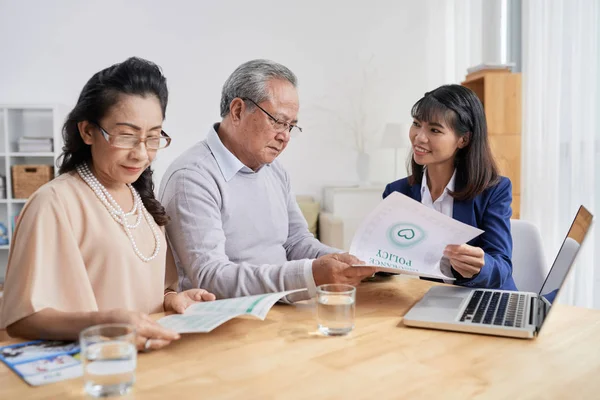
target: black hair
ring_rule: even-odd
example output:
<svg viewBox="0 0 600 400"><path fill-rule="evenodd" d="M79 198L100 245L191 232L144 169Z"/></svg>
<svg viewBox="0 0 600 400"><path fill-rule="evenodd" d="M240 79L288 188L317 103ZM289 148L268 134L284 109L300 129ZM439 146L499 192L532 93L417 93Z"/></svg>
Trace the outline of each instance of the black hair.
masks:
<svg viewBox="0 0 600 400"><path fill-rule="evenodd" d="M168 99L168 90L165 78L157 65L149 61L134 56L125 61L111 66L93 75L83 88L74 109L70 112L63 126L63 136L64 144L59 161L59 175L75 170L79 164L91 162L91 147L84 142L79 132L78 123L82 121L97 123L104 117L110 108L117 104L122 94L144 96L156 96L160 103L163 119L165 118ZM144 205L159 226L167 225L169 219L164 208L156 198L154 194L153 172L150 165L132 185L139 193Z"/></svg>
<svg viewBox="0 0 600 400"><path fill-rule="evenodd" d="M491 186L495 185L499 180L498 168L493 157L489 143L486 119L482 103L473 91L461 85L451 84L453 85L444 85L426 94L418 101L414 105L411 111L412 117L421 122L437 122L444 121L460 138L468 135L466 146L457 151L454 162L458 181L462 184L451 193L453 198L460 200L472 199ZM422 182L424 167L416 163L411 152L409 160L409 184L413 185Z"/></svg>

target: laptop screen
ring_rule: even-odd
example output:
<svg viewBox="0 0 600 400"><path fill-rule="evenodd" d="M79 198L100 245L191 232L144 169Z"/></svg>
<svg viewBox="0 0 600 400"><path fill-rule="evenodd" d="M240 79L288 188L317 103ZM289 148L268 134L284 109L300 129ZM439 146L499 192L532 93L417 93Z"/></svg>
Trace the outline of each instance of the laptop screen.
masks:
<svg viewBox="0 0 600 400"><path fill-rule="evenodd" d="M547 315L548 311L574 262L575 258L592 223L593 216L585 207L581 206L558 253L550 271L539 293L546 301L547 306L544 314Z"/></svg>

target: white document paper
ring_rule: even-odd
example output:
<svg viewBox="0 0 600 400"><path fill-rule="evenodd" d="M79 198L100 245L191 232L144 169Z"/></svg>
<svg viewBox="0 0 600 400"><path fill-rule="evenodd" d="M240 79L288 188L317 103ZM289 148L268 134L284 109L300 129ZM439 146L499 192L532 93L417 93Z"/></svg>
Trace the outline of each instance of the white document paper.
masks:
<svg viewBox="0 0 600 400"><path fill-rule="evenodd" d="M450 244L463 244L480 235L483 231L449 217L414 200L398 192L393 192L374 209L361 224L353 238L349 252L365 262L369 266L377 266L380 271L413 275L454 281L450 268L449 260L443 256L444 248Z"/></svg>
<svg viewBox="0 0 600 400"><path fill-rule="evenodd" d="M297 289L288 291L248 296L244 297L227 299L196 303L188 307L183 314L174 314L161 318L157 322L164 327L175 331L179 333L209 332L218 326L232 319L241 315L251 315L263 320L273 305L283 297L290 294L306 290L307 289Z"/></svg>

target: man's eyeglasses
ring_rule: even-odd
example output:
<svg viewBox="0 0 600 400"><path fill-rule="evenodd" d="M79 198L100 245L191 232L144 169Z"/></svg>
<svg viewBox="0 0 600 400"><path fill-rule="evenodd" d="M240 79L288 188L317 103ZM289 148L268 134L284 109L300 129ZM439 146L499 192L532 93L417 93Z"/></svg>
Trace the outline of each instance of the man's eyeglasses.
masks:
<svg viewBox="0 0 600 400"><path fill-rule="evenodd" d="M291 134L302 132L302 130L299 126L282 121L280 121L274 117L268 112L257 104L256 102L249 98L243 97L242 100L246 101L246 100L251 102L269 117L273 124L276 132L281 133L288 131Z"/></svg>
<svg viewBox="0 0 600 400"><path fill-rule="evenodd" d="M132 149L136 147L141 143L145 143L147 149L152 150L156 150L165 148L169 146L172 140L165 132L161 130L161 136L149 136L143 139L136 135L118 135L110 134L97 123L94 123L100 130L103 136L110 145L117 148L126 149Z"/></svg>

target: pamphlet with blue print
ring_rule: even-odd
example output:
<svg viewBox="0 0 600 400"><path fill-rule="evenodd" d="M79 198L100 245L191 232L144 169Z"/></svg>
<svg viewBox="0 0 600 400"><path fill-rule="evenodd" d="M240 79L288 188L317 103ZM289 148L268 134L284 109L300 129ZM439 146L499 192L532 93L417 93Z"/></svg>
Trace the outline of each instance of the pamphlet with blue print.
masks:
<svg viewBox="0 0 600 400"><path fill-rule="evenodd" d="M446 281L454 280L449 260L442 254L446 246L452 244L464 244L483 233L482 230L460 222L420 203L398 192L393 192L380 203L367 217L359 227L353 238L349 252L363 261L369 266L374 266L383 272L413 275L424 277L442 279Z"/></svg>
<svg viewBox="0 0 600 400"><path fill-rule="evenodd" d="M54 341L43 341L39 340L29 342L21 343L0 347L0 360L3 362L26 382L33 386L37 386L60 381L79 377L83 375L83 371L79 356L80 349L78 343L74 342Z"/></svg>

